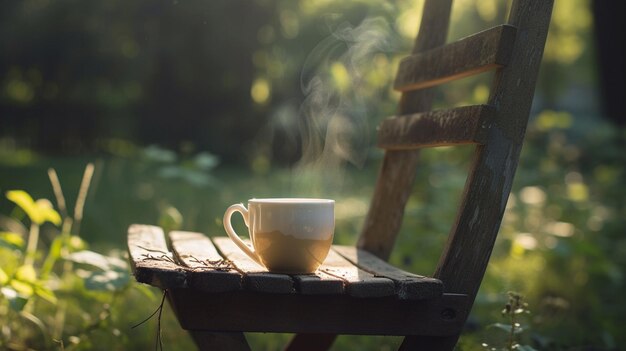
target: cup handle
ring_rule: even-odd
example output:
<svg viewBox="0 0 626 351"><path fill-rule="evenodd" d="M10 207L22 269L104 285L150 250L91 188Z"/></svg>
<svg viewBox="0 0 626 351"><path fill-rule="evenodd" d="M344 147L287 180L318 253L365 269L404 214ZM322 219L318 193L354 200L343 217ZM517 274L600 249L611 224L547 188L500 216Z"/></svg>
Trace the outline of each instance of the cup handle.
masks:
<svg viewBox="0 0 626 351"><path fill-rule="evenodd" d="M228 235L233 242L245 253L259 265L264 266L255 251L252 249L242 241L233 228L231 222L231 217L235 212L239 212L242 216L247 227L249 227L249 212L243 204L234 204L229 207L226 211L223 218L223 222L225 230Z"/></svg>

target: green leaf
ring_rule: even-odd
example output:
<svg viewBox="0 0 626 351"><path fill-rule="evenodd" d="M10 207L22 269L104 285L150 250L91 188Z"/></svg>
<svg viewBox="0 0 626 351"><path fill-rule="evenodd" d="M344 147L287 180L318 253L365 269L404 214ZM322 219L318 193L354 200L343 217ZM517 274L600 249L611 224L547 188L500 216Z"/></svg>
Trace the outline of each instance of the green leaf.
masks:
<svg viewBox="0 0 626 351"><path fill-rule="evenodd" d="M49 302L53 304L57 304L57 299L55 295L52 290L46 287L40 286L36 286L34 292L36 295Z"/></svg>
<svg viewBox="0 0 626 351"><path fill-rule="evenodd" d="M195 156L193 161L196 167L202 170L208 171L216 167L219 163L219 158L214 155L207 152L200 152Z"/></svg>
<svg viewBox="0 0 626 351"><path fill-rule="evenodd" d="M177 158L177 154L170 150L164 149L154 145L152 145L144 149L144 155L148 160L156 162L169 163L175 162Z"/></svg>
<svg viewBox="0 0 626 351"><path fill-rule="evenodd" d="M63 246L69 249L68 251L84 250L88 244L79 237L77 236L71 236L67 233L64 234L57 236L53 241L50 247L48 255L45 260L41 270L41 276L45 278L52 270L56 260L60 258L62 254Z"/></svg>
<svg viewBox="0 0 626 351"><path fill-rule="evenodd" d="M31 265L25 265L18 268L15 275L15 278L23 282L34 283L37 281L37 274L33 266Z"/></svg>
<svg viewBox="0 0 626 351"><path fill-rule="evenodd" d="M41 271L40 270L42 279L45 279L52 270L56 261L56 260L60 258L63 245L67 238L65 235L58 235L52 242L47 256L42 266Z"/></svg>
<svg viewBox="0 0 626 351"><path fill-rule="evenodd" d="M86 265L105 271L111 270L120 271L127 271L127 265L125 261L119 258L106 256L100 254L92 251L87 250L83 250L68 255L64 258L71 261L77 263Z"/></svg>
<svg viewBox="0 0 626 351"><path fill-rule="evenodd" d="M105 271L109 269L109 263L105 256L95 252L86 250L75 252L66 256L65 259L76 263L83 264Z"/></svg>
<svg viewBox="0 0 626 351"><path fill-rule="evenodd" d="M24 246L24 240L20 234L12 232L0 232L0 246L12 249L22 249Z"/></svg>
<svg viewBox="0 0 626 351"><path fill-rule="evenodd" d="M4 285L9 281L9 277L7 273L0 267L0 285Z"/></svg>
<svg viewBox="0 0 626 351"><path fill-rule="evenodd" d="M84 250L66 256L65 258L73 262L87 266L91 270L81 269L77 269L76 273L84 282L86 288L90 290L109 291L115 291L120 290L128 285L130 281L130 276L126 261L117 257L107 256L92 251Z"/></svg>
<svg viewBox="0 0 626 351"><path fill-rule="evenodd" d="M49 200L45 199L39 199L35 202L43 218L43 222L50 222L57 226L61 224L62 220L59 214L53 207Z"/></svg>
<svg viewBox="0 0 626 351"><path fill-rule="evenodd" d="M78 236L76 235L72 235L69 239L69 247L71 251L77 251L84 250L88 247L87 242L86 242Z"/></svg>
<svg viewBox="0 0 626 351"><path fill-rule="evenodd" d="M43 224L43 217L39 212L32 197L26 192L22 190L11 190L6 193L6 198L13 202L23 210L32 221L38 224Z"/></svg>
<svg viewBox="0 0 626 351"><path fill-rule="evenodd" d="M28 301L28 297L23 296L17 291L9 287L4 287L0 289L0 293L9 301L9 305L13 310L17 311L21 311Z"/></svg>
<svg viewBox="0 0 626 351"><path fill-rule="evenodd" d="M54 210L52 204L46 199L40 199L36 201L26 192L22 190L11 190L6 193L6 197L17 205L25 212L32 222L41 225L47 221L59 226L61 223L61 218L57 211Z"/></svg>
<svg viewBox="0 0 626 351"><path fill-rule="evenodd" d="M126 271L117 271L113 270L101 271L95 271L77 270L76 272L79 277L83 279L86 288L90 290L103 291L115 291L120 290L129 284L130 280L130 274Z"/></svg>
<svg viewBox="0 0 626 351"><path fill-rule="evenodd" d="M61 257L61 253L64 242L66 240L66 236L60 235L55 238L51 244L48 255L56 259Z"/></svg>
<svg viewBox="0 0 626 351"><path fill-rule="evenodd" d="M33 295L34 291L32 284L27 283L19 280L14 279L10 281L9 285L13 288L12 290L16 291L21 296L25 298L29 298Z"/></svg>

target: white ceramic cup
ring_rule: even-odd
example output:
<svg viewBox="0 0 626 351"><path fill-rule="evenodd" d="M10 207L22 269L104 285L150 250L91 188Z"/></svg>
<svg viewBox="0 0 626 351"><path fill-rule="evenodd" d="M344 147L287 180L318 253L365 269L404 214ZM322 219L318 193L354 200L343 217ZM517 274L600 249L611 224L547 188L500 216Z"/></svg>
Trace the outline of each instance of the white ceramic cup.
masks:
<svg viewBox="0 0 626 351"><path fill-rule="evenodd" d="M269 271L287 273L312 273L319 267L326 257L332 244L334 232L334 200L306 198L269 198L265 199L249 199L247 208L242 204L236 204L229 207L224 214L223 223L227 234L236 245L251 258L258 263L266 267ZM231 216L238 211L242 216L247 227L252 244L252 248L242 241L233 228L231 222Z"/></svg>

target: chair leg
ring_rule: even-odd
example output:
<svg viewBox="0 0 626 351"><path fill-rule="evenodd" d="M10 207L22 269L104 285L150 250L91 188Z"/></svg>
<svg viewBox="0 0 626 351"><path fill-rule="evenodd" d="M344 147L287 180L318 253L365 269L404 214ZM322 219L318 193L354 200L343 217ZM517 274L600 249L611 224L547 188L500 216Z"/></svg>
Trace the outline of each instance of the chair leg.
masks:
<svg viewBox="0 0 626 351"><path fill-rule="evenodd" d="M251 351L243 333L239 332L225 333L217 333L194 330L187 331L190 333L195 343L200 351L214 350L219 351L223 350L228 351L232 350L235 351Z"/></svg>
<svg viewBox="0 0 626 351"><path fill-rule="evenodd" d="M419 336L409 336L405 337L399 349L401 351L452 351L457 343L459 336L443 337Z"/></svg>
<svg viewBox="0 0 626 351"><path fill-rule="evenodd" d="M336 338L337 334L306 333L308 334L299 334L295 335L289 344L284 351L315 351L328 350Z"/></svg>

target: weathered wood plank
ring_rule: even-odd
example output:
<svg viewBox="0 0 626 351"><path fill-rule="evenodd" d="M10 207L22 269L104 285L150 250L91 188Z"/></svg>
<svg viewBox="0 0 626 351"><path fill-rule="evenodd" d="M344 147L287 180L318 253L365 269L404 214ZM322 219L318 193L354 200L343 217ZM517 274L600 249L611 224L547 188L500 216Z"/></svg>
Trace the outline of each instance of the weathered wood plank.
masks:
<svg viewBox="0 0 626 351"><path fill-rule="evenodd" d="M307 294L318 294L323 295L348 293L354 296L365 297L372 297L389 296L394 294L393 282L387 279L375 277L367 272L360 270L348 261L335 253L331 252L321 267L313 274L291 275L298 293ZM226 256L233 255L235 265L245 273L244 281L249 281L255 284L261 284L269 277L286 281L289 276L281 274L268 273L267 269L259 265L244 254L225 237L213 238L218 247Z"/></svg>
<svg viewBox="0 0 626 351"><path fill-rule="evenodd" d="M134 224L129 227L127 241L131 264L133 272L137 281L165 289L177 287L187 287L187 275L185 270L174 261L173 255L168 249L163 231L160 227L146 225Z"/></svg>
<svg viewBox="0 0 626 351"><path fill-rule="evenodd" d="M243 275L243 282L244 288L253 291L271 293L287 294L295 292L294 282L289 275L283 274L270 273L266 268L261 266L250 258L227 237L216 237L211 239L222 255L231 260L236 267Z"/></svg>
<svg viewBox="0 0 626 351"><path fill-rule="evenodd" d="M330 250L328 256L318 270L325 273L341 279L346 283L345 287L347 294L355 297L366 298L391 296L395 294L394 283L392 280L381 277L377 277L370 273L359 268L333 250Z"/></svg>
<svg viewBox="0 0 626 351"><path fill-rule="evenodd" d="M171 296L182 327L189 330L263 332L310 333L329 333L375 335L453 335L460 332L469 309L464 295L447 294L433 300L399 300L394 297L378 298L358 298L347 295L337 295L269 294L247 291L211 294L211 298L207 298L205 293L192 289L176 289Z"/></svg>
<svg viewBox="0 0 626 351"><path fill-rule="evenodd" d="M420 147L428 147L461 144L481 144L485 142L490 120L494 109L487 105L475 105L450 109L433 111L400 116L394 116L386 119L380 124L378 132L378 147L390 150L412 149Z"/></svg>
<svg viewBox="0 0 626 351"><path fill-rule="evenodd" d="M437 279L422 276L401 270L393 266L373 255L365 251L349 246L334 245L333 250L355 265L377 277L383 277L392 280L395 284L395 288L398 298L403 299L430 299L440 297L443 293L443 283Z"/></svg>
<svg viewBox="0 0 626 351"><path fill-rule="evenodd" d="M419 150L386 150L372 199L357 246L368 251L383 259L388 258L394 245L397 234L401 225L405 206L409 196L417 168ZM444 44L448 30L452 0L426 0L423 9L423 14L418 35L412 52L417 53L429 50ZM401 97L399 107L399 115L410 114L430 110L434 95L434 87L419 90L404 92Z"/></svg>
<svg viewBox="0 0 626 351"><path fill-rule="evenodd" d="M516 33L516 28L510 25L500 25L461 39L453 43L409 56L401 61L399 67L394 84L394 88L399 91L405 91L429 87L483 72L503 66L509 62Z"/></svg>
<svg viewBox="0 0 626 351"><path fill-rule="evenodd" d="M169 233L169 235L174 253L183 266L187 266L190 270L188 273L188 286L194 288L209 292L220 292L240 290L242 287L242 274L230 265L230 261L226 260L218 253L213 244L208 237L200 233L177 231Z"/></svg>
<svg viewBox="0 0 626 351"><path fill-rule="evenodd" d="M388 259L395 242L396 237L402 223L406 203L410 195L416 172L419 155L419 149L414 150L386 150L377 181L376 186L364 224L362 231L357 243L357 247L368 251L383 259Z"/></svg>
<svg viewBox="0 0 626 351"><path fill-rule="evenodd" d="M335 294L343 294L345 291L345 283L342 279L319 270L313 274L293 275L292 277L296 282L297 292L304 294L316 294L320 295Z"/></svg>

